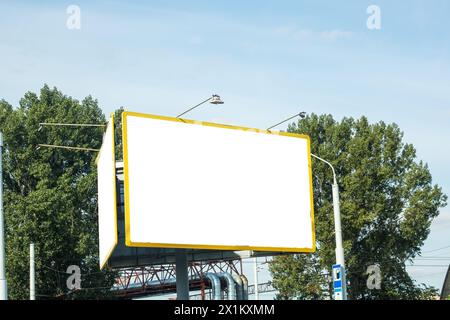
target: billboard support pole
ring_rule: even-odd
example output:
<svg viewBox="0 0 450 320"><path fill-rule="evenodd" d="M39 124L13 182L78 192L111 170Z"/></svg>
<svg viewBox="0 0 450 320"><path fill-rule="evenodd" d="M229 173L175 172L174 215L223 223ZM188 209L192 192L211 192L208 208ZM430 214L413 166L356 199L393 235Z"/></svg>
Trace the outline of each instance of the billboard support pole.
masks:
<svg viewBox="0 0 450 320"><path fill-rule="evenodd" d="M176 282L177 296L177 300L189 300L189 288L188 269L187 252L183 249L176 249Z"/></svg>

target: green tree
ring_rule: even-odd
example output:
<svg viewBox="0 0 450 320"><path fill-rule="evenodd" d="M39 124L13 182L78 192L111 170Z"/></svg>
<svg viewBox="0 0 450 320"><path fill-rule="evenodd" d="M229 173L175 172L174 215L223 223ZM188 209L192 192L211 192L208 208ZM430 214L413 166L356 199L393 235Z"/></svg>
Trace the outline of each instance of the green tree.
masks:
<svg viewBox="0 0 450 320"><path fill-rule="evenodd" d="M115 137L115 156L118 161L123 159L122 135L122 113L125 111L123 107L121 107L115 111L114 119Z"/></svg>
<svg viewBox="0 0 450 320"><path fill-rule="evenodd" d="M79 123L105 123L105 118L96 101L90 95L80 102L64 95L55 88L51 90L46 84L41 90L39 95L29 92L21 99L19 107L15 109L4 100L0 101L0 128L4 135L5 151L3 156L4 164L4 189L8 286L10 299L27 299L28 293L29 244L34 241L36 250L36 284L37 298L81 298L108 296L114 277L110 272L99 272L98 263L97 198L95 158L97 154L92 152L76 151L52 148L37 148L38 143L95 148L100 148L103 134L101 129L89 127L39 127L40 122ZM66 280L69 275L65 273L69 265L77 265L81 268L82 278L81 286L86 289L76 292L69 292L66 286Z"/></svg>
<svg viewBox="0 0 450 320"><path fill-rule="evenodd" d="M297 255L278 256L276 259L276 263L271 263L270 267L272 274L277 275L272 282L273 286L278 289L278 293L276 299L284 300L293 298L302 300L319 299L323 297L328 284L327 278L322 275L320 264L317 260L319 258L315 253L309 256L297 254Z"/></svg>
<svg viewBox="0 0 450 320"><path fill-rule="evenodd" d="M287 131L308 134L311 138L311 152L331 162L337 171L340 194L344 246L347 268L348 292L350 299L418 299L431 297L435 289L418 285L409 277L404 264L420 254L420 249L429 233L432 220L439 215L439 208L446 205L447 198L439 186L433 184L428 166L421 161L416 161L416 152L413 146L402 141L404 135L396 124L387 124L381 122L370 125L365 117L359 119L345 118L340 122L335 121L330 115L312 115L289 126ZM320 161L312 159L317 253L313 255L295 255L275 258L271 266L275 287L280 290L280 298L326 298L330 296L329 285L322 283L322 292L319 296L316 290L310 291L303 284L308 276L310 282L316 282L318 275L331 272L331 266L335 261L335 243L331 185L332 175L330 168ZM367 285L367 266L379 263L382 279L380 290L368 290ZM295 271L286 272L285 268Z"/></svg>

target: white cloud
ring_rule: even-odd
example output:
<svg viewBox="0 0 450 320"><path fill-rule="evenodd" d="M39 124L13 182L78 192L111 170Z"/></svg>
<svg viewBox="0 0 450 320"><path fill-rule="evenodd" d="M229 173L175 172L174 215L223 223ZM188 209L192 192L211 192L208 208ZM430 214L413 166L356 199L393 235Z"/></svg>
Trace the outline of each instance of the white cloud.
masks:
<svg viewBox="0 0 450 320"><path fill-rule="evenodd" d="M347 39L353 36L353 33L350 31L337 29L329 30L317 31L306 29L300 29L290 26L281 26L273 30L273 34L278 36L289 37L296 40L316 39L330 41L335 41L339 39Z"/></svg>
<svg viewBox="0 0 450 320"><path fill-rule="evenodd" d="M309 39L314 37L315 35L316 34L312 31L307 29L303 29L301 30L296 30L292 35L294 39L298 40Z"/></svg>
<svg viewBox="0 0 450 320"><path fill-rule="evenodd" d="M340 38L350 38L353 34L352 32L335 29L335 30L328 31L324 31L320 32L320 36L321 38L334 41Z"/></svg>
<svg viewBox="0 0 450 320"><path fill-rule="evenodd" d="M292 34L292 33L295 29L293 27L287 26L281 26L274 29L273 30L273 34L278 35L286 36Z"/></svg>

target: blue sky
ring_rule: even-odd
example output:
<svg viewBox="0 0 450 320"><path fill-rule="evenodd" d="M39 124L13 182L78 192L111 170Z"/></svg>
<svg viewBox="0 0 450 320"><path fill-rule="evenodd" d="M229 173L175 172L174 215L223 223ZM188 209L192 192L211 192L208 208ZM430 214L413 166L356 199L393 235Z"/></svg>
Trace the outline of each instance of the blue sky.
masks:
<svg viewBox="0 0 450 320"><path fill-rule="evenodd" d="M450 4L447 0L419 1L192 1L72 1L1 1L0 9L0 96L15 106L26 91L38 91L45 82L78 99L90 94L97 98L104 112L108 113L120 106L136 111L174 116L216 92L227 102L222 106L205 106L190 114L191 118L264 128L302 110L320 114L329 113L339 120L345 116L359 117L365 114L372 123L380 120L397 123L405 133L405 140L416 145L418 158L428 163L435 182L442 186L445 193L450 194L449 148L450 132L450 22L448 18ZM426 254L447 260L418 260L409 272L419 281L441 288L446 268L450 260L450 247ZM450 210L447 206L432 225L432 232L424 247L424 252L449 246ZM81 30L66 29L67 8L71 3L81 8ZM381 30L368 30L366 9L371 3L381 8Z"/></svg>

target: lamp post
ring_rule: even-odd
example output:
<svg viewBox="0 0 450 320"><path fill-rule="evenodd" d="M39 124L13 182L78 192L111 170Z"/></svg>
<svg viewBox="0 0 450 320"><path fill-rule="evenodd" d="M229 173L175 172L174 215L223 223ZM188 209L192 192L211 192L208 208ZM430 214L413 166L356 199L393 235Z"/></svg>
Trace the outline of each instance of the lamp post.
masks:
<svg viewBox="0 0 450 320"><path fill-rule="evenodd" d="M221 100L219 95L215 94L212 95L212 96L198 104L185 111L177 116L175 117L178 118L187 113L198 107L203 104L207 102L209 102L212 104L221 104L225 103Z"/></svg>
<svg viewBox="0 0 450 320"><path fill-rule="evenodd" d="M345 272L345 262L343 246L341 220L340 209L339 190L335 170L331 163L322 158L311 153L311 156L322 162L326 164L331 168L333 175L332 193L333 201L334 220L335 228L335 235L336 249L335 247L336 264L341 265L342 275L342 293L341 297L343 301L347 299L346 289ZM268 128L267 130L286 122L298 116L304 119L306 113L302 112L302 113L293 116L275 125Z"/></svg>
<svg viewBox="0 0 450 320"><path fill-rule="evenodd" d="M5 268L5 238L3 206L3 189L2 168L2 164L3 142L3 136L0 131L0 300L7 300L7 282Z"/></svg>
<svg viewBox="0 0 450 320"><path fill-rule="evenodd" d="M333 199L334 222L335 224L335 235L336 249L335 247L336 264L341 266L342 273L341 278L342 276L342 294L341 296L342 300L347 300L345 269L345 262L343 246L341 220L340 207L339 190L337 182L335 170L333 166L327 161L311 153L311 156L323 162L328 165L331 169L333 173L332 195Z"/></svg>

